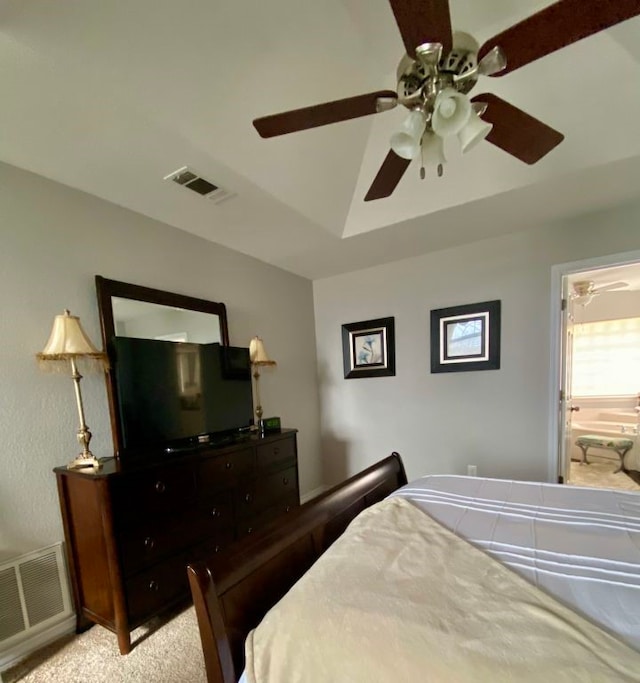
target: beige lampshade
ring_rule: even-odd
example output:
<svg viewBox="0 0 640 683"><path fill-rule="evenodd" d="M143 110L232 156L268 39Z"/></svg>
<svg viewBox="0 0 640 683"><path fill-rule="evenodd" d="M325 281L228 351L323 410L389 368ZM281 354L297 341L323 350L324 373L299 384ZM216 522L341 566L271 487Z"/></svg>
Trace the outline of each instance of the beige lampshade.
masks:
<svg viewBox="0 0 640 683"><path fill-rule="evenodd" d="M257 336L251 339L249 349L251 364L259 366L273 366L277 365L276 361L270 359L264 347L263 340Z"/></svg>
<svg viewBox="0 0 640 683"><path fill-rule="evenodd" d="M100 368L104 369L108 367L106 354L98 350L93 344L83 329L77 316L71 315L69 311L65 309L64 313L55 317L51 335L42 352L36 355L41 364L44 368L51 361L67 361L71 359L94 361Z"/></svg>

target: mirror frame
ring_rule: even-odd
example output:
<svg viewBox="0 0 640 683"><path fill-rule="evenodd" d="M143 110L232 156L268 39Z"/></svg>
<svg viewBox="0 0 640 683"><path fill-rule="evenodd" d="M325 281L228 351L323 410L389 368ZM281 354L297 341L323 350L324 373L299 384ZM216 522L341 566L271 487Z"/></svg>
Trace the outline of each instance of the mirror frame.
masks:
<svg viewBox="0 0 640 683"><path fill-rule="evenodd" d="M112 339L116 336L112 304L112 297L117 297L217 315L220 322L220 336L222 345L229 345L228 323L225 304L119 281L108 279L96 274L95 279L103 346L110 359L110 368L107 374L107 388L114 452L116 459L122 456L122 432L117 401L117 387L113 357Z"/></svg>

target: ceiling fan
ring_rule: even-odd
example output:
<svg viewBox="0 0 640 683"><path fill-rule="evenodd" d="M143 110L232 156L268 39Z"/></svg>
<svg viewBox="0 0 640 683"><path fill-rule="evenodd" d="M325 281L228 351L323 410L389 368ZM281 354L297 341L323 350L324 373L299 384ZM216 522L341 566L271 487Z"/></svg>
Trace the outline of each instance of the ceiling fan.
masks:
<svg viewBox="0 0 640 683"><path fill-rule="evenodd" d="M621 281L605 284L597 287L592 280L585 280L583 281L577 281L572 283L573 290L570 294L570 298L584 307L591 302L594 297L600 294L625 288L629 286L628 282Z"/></svg>
<svg viewBox="0 0 640 683"><path fill-rule="evenodd" d="M640 0L560 0L493 37L481 46L467 33L452 33L448 0L389 0L407 53L400 61L397 71L397 91L382 90L254 119L253 124L263 139L390 110L399 104L410 111L401 128L391 137L391 148L365 197L365 201L383 198L392 194L411 161L421 154L436 161L440 176L445 160L444 139L457 136L463 154L484 139L524 162L530 164L536 163L564 139L562 134L494 94L487 93L470 98L466 97L481 76L502 76L575 42L640 14Z"/></svg>

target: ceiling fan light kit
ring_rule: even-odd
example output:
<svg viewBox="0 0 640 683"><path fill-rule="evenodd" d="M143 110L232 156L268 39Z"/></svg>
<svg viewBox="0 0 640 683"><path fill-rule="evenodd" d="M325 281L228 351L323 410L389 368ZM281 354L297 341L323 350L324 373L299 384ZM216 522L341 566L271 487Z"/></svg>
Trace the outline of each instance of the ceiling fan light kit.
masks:
<svg viewBox="0 0 640 683"><path fill-rule="evenodd" d="M443 138L430 132L426 132L423 137L422 142L422 151L425 158L437 165L445 164L447 160L445 153L444 142Z"/></svg>
<svg viewBox="0 0 640 683"><path fill-rule="evenodd" d="M471 109L471 105L467 97L462 93L458 92L452 88L446 88L438 93L432 106L433 112L431 118L431 126L434 133L442 137L446 137L456 135L462 130L469 120Z"/></svg>
<svg viewBox="0 0 640 683"><path fill-rule="evenodd" d="M463 154L471 150L480 142L485 139L492 129L493 125L481 119L472 107L467 123L458 134L458 140Z"/></svg>
<svg viewBox="0 0 640 683"><path fill-rule="evenodd" d="M365 201L391 196L413 158L433 155L441 176L444 154L442 138L456 136L464 154L484 139L527 164L537 163L564 139L562 134L490 92L469 99L468 94L481 76L502 76L562 48L640 14L640 0L559 0L490 39L480 46L471 35L461 32L452 33L448 0L389 0L406 51L397 68L397 91L379 91L256 119L253 124L262 137L270 137L387 111L401 104L410 112L398 131L391 136L391 148L365 197Z"/></svg>
<svg viewBox="0 0 640 683"><path fill-rule="evenodd" d="M390 141L390 145L393 151L399 156L410 161L419 154L422 140L426 126L426 116L423 110L417 108L411 111L403 123L399 131L393 134Z"/></svg>

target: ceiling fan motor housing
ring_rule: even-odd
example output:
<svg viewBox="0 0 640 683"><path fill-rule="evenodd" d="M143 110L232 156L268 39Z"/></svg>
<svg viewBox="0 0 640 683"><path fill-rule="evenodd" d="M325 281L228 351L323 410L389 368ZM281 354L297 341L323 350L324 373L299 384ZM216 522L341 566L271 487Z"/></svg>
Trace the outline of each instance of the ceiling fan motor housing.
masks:
<svg viewBox="0 0 640 683"><path fill-rule="evenodd" d="M406 55L401 60L397 70L398 78L398 101L407 108L423 107L428 114L432 110L436 95L446 88L453 88L460 92L465 94L473 88L477 81L477 74L461 80L456 80L457 77L470 73L474 75L477 65L477 52L455 46L447 55L442 56L434 74L427 65L420 60Z"/></svg>

